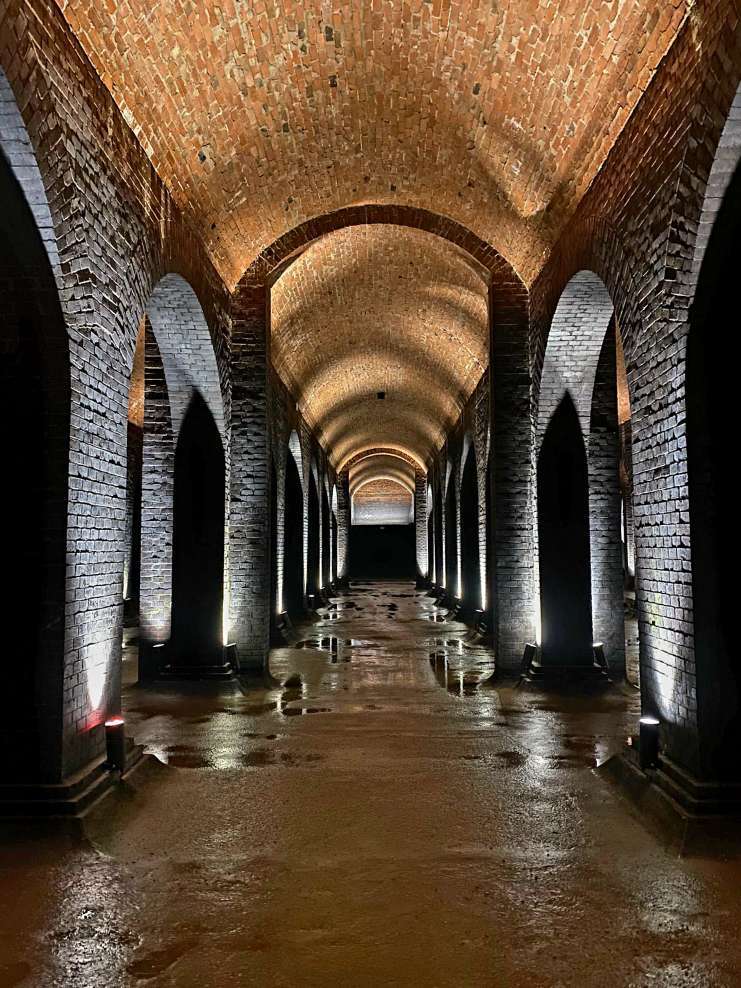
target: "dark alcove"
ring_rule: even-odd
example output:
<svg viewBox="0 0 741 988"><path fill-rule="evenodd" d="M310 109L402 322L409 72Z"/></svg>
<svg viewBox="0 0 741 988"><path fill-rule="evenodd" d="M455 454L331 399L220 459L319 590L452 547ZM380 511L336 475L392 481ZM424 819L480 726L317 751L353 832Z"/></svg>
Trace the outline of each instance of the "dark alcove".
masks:
<svg viewBox="0 0 741 988"><path fill-rule="evenodd" d="M303 547L304 542L303 521L303 492L298 470L294 457L289 451L286 461L284 542L283 577L283 608L292 620L298 620L304 612L304 570Z"/></svg>
<svg viewBox="0 0 741 988"><path fill-rule="evenodd" d="M461 486L461 569L463 616L464 620L470 620L476 611L482 607L479 536L479 509L478 486L475 455L472 445L468 451L463 471Z"/></svg>
<svg viewBox="0 0 741 988"><path fill-rule="evenodd" d="M0 152L0 415L4 480L0 486L0 505L6 529L5 553L8 567L3 595L4 632L3 697L0 721L0 780L55 781L61 770L61 726L65 599L65 580L70 382L66 329L47 252L27 201L4 155Z"/></svg>
<svg viewBox="0 0 741 988"><path fill-rule="evenodd" d="M351 544L351 576L356 579L414 579L416 563L415 556L415 525L353 525L350 532Z"/></svg>
<svg viewBox="0 0 741 988"><path fill-rule="evenodd" d="M593 665L588 484L587 458L579 419L570 396L565 394L550 421L541 446L537 469L538 525L539 545L542 665Z"/></svg>
<svg viewBox="0 0 741 988"><path fill-rule="evenodd" d="M737 556L738 500L733 472L733 448L729 443L729 431L736 418L736 363L727 353L730 329L729 316L735 309L737 278L741 268L741 166L732 177L708 242L691 313L688 344L686 391L694 631L700 735L699 770L705 776L729 781L741 779L739 752L741 745L741 669L734 634L738 564Z"/></svg>
<svg viewBox="0 0 741 988"><path fill-rule="evenodd" d="M189 405L181 426L175 453L174 486L173 549L171 663L173 668L217 665L223 662L222 640L223 606L225 468L221 438L210 411L201 396L196 394Z"/></svg>
<svg viewBox="0 0 741 988"><path fill-rule="evenodd" d="M319 496L313 471L309 470L308 520L307 584L307 595L316 595L319 589L320 577L320 534L319 527L320 513Z"/></svg>
<svg viewBox="0 0 741 988"><path fill-rule="evenodd" d="M437 586L442 588L444 584L443 552L442 497L439 490L434 499L434 513L435 563L434 580Z"/></svg>

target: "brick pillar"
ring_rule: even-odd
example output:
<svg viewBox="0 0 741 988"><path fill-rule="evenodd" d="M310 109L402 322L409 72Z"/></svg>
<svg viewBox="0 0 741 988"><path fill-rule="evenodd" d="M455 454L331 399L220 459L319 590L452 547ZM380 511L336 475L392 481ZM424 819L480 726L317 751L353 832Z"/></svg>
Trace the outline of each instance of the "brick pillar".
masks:
<svg viewBox="0 0 741 988"><path fill-rule="evenodd" d="M414 505L417 576L418 586L426 583L429 577L428 568L428 555L427 538L428 534L427 521L427 476L420 471L415 471L415 478Z"/></svg>
<svg viewBox="0 0 741 988"><path fill-rule="evenodd" d="M594 640L602 642L611 674L617 680L625 677L625 626L623 596L622 550L620 524L621 504L619 481L619 439L617 419L617 396L614 321L605 337L597 367L593 392L588 443L589 500L592 609Z"/></svg>
<svg viewBox="0 0 741 988"><path fill-rule="evenodd" d="M534 633L533 564L532 428L530 402L530 376L528 346L528 310L525 292L520 284L495 284L489 290L490 351L491 479L491 524L492 554L490 603L497 659L500 669L514 671L520 667L524 642L532 640Z"/></svg>
<svg viewBox="0 0 741 988"><path fill-rule="evenodd" d="M141 497L143 428L128 421L127 426L127 468L124 579L123 595L125 601L130 601L129 607L132 613L138 613L139 599L139 584L141 529Z"/></svg>
<svg viewBox="0 0 741 988"><path fill-rule="evenodd" d="M173 489L175 445L172 427L170 405L162 358L151 328L147 323L145 338L145 393L142 465L141 527L140 616L141 646L140 676L145 679L151 672L147 656L151 645L165 642L170 638L172 581Z"/></svg>
<svg viewBox="0 0 741 988"><path fill-rule="evenodd" d="M337 482L337 573L336 578L339 583L347 582L349 571L350 512L351 508L349 485L349 471L344 471L339 476Z"/></svg>
<svg viewBox="0 0 741 988"><path fill-rule="evenodd" d="M624 561L625 579L629 586L633 585L635 574L635 539L633 505L632 422L628 419L619 426L620 444L620 459L623 471L624 523Z"/></svg>
<svg viewBox="0 0 741 988"><path fill-rule="evenodd" d="M229 602L229 640L237 644L240 669L263 670L269 647L270 613L270 510L269 373L269 290L266 285L243 284L236 290L232 304L232 334L230 358L232 389L230 432L231 442L231 466L229 522Z"/></svg>

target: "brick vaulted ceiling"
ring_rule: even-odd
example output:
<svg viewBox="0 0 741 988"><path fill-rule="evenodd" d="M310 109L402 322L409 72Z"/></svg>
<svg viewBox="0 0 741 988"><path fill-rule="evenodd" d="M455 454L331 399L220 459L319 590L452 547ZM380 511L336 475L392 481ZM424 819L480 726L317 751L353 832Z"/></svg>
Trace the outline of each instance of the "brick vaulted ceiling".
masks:
<svg viewBox="0 0 741 988"><path fill-rule="evenodd" d="M223 278L232 286L260 250L303 220L357 202L399 202L452 216L499 250L528 282L534 276L557 233L600 166L685 17L691 0L332 0L56 0L161 176L200 231Z"/></svg>
<svg viewBox="0 0 741 988"><path fill-rule="evenodd" d="M271 293L272 359L276 369L298 400L300 409L339 467L361 451L379 447L396 447L424 464L431 450L440 445L484 371L488 357L486 282L464 253L431 233L390 225L348 227L327 235L307 248L277 281Z"/></svg>
<svg viewBox="0 0 741 988"><path fill-rule="evenodd" d="M605 158L687 15L692 0L333 0L55 0L176 201L200 233L217 267L230 288L265 247L306 219L350 205L373 202L416 206L451 217L497 248L529 284ZM452 423L486 366L485 289L479 276L451 246L431 236L397 227L351 228L315 242L292 264L273 289L273 362L338 466L363 449L387 445L424 461Z"/></svg>

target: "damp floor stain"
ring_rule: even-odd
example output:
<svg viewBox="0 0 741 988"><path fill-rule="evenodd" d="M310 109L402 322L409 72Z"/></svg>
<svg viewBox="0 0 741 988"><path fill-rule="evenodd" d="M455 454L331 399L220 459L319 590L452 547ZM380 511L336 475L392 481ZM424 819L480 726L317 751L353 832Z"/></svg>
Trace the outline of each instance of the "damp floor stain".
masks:
<svg viewBox="0 0 741 988"><path fill-rule="evenodd" d="M640 714L636 691L613 688L604 696L579 697L541 693L497 680L494 655L470 644L466 629L409 584L362 584L318 611L318 620L296 629L295 642L272 653L269 681L200 690L172 683L125 688L127 727L154 757L90 815L82 831L16 829L0 842L0 985L28 988L237 988L324 988L328 985L458 988L614 988L647 986L721 988L741 985L741 868L737 862L677 859L666 852L592 768L621 747Z"/></svg>

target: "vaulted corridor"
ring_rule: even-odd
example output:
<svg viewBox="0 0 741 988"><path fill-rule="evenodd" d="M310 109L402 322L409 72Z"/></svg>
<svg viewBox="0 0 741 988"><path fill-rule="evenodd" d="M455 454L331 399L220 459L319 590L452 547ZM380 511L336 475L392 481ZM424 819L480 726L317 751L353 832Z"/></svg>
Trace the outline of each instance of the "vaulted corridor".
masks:
<svg viewBox="0 0 741 988"><path fill-rule="evenodd" d="M737 551L735 288L741 237L741 0L96 0L0 0L0 519L4 528L0 696L0 988L268 985L642 986L741 986L738 939L741 854L741 668L735 638Z"/></svg>
<svg viewBox="0 0 741 988"><path fill-rule="evenodd" d="M21 971L28 939L35 945L34 983L45 986L143 984L156 986L381 984L496 985L730 985L740 964L738 883L741 865L683 861L667 856L640 824L619 809L619 797L589 770L619 750L636 714L637 696L627 690L596 697L553 696L494 684L490 652L465 645L466 629L407 583L367 584L332 603L297 648L274 650L269 664L276 685L246 694L230 687L125 690L125 710L133 731L169 768L151 766L136 773L124 791L106 801L87 823L88 838L14 844L0 859L11 884L3 900L0 972Z"/></svg>

